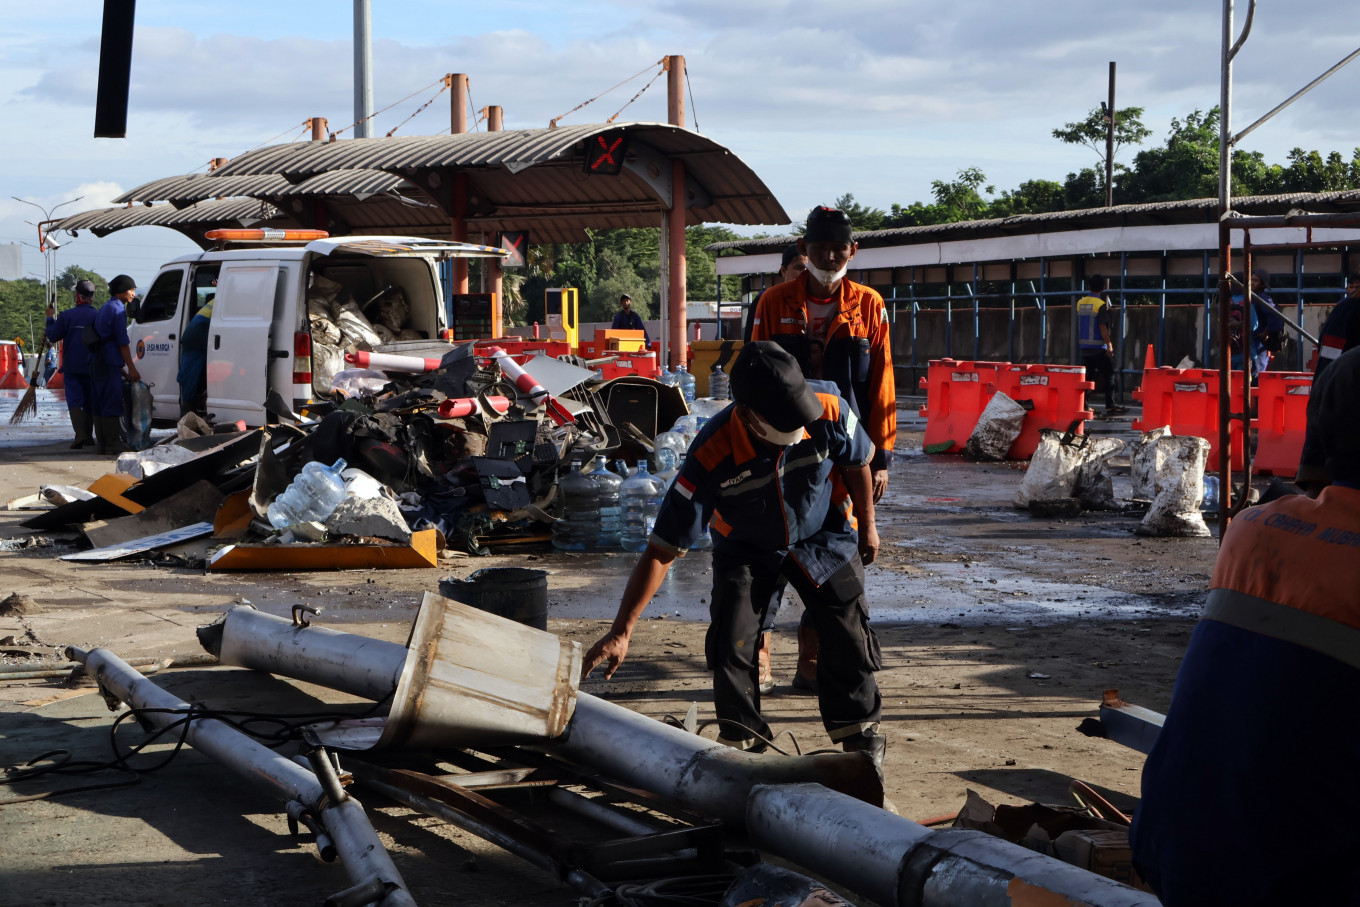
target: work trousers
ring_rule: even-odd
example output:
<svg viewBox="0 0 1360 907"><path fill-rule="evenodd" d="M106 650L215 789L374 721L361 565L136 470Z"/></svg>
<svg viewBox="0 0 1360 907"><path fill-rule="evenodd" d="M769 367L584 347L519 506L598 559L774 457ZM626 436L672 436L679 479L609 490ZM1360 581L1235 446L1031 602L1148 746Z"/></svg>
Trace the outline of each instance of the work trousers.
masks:
<svg viewBox="0 0 1360 907"><path fill-rule="evenodd" d="M89 373L77 373L63 369L62 372L66 403L68 410L92 410L94 406L94 388L92 378Z"/></svg>
<svg viewBox="0 0 1360 907"><path fill-rule="evenodd" d="M856 558L819 586L813 584L797 563L788 557L777 570L726 558L716 550L713 559L714 582L706 647L707 665L714 675L714 699L721 737L729 741L752 741L757 734L769 739L771 732L761 715L756 651L762 622L776 590L785 579L798 593L820 639L817 673L819 704L824 726L833 741L859 734L881 719L881 697L873 673L882 667L878 641L868 622L863 569Z"/></svg>
<svg viewBox="0 0 1360 907"><path fill-rule="evenodd" d="M1114 371L1113 358L1102 349L1098 350L1084 350L1082 356L1083 364L1086 370L1086 379L1094 382L1097 388L1103 388L1106 406L1114 406Z"/></svg>
<svg viewBox="0 0 1360 907"><path fill-rule="evenodd" d="M97 360L92 365L92 382L94 394L92 404L88 407L96 417L121 417L124 412L123 376L120 368Z"/></svg>

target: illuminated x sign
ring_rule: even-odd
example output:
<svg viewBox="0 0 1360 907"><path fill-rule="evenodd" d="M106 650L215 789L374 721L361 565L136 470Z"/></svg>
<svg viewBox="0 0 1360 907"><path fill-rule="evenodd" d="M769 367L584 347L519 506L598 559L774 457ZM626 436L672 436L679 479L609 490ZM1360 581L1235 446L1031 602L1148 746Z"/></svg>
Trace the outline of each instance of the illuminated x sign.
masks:
<svg viewBox="0 0 1360 907"><path fill-rule="evenodd" d="M623 167L628 143L628 134L620 130L601 133L587 140L584 170L588 173L608 175L618 175Z"/></svg>
<svg viewBox="0 0 1360 907"><path fill-rule="evenodd" d="M501 264L502 268L525 268L528 242L528 231L516 231L514 232L503 232L498 235L498 245L502 248L508 250L509 254L503 260Z"/></svg>

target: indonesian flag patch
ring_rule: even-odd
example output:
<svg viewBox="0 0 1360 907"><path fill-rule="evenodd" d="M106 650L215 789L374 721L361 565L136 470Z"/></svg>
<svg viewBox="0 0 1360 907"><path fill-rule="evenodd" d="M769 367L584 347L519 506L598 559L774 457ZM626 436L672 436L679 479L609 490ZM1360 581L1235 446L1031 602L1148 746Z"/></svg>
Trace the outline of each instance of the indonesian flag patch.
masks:
<svg viewBox="0 0 1360 907"><path fill-rule="evenodd" d="M683 476L679 476L676 480L675 487L682 496L687 499L691 499L695 489L693 483Z"/></svg>

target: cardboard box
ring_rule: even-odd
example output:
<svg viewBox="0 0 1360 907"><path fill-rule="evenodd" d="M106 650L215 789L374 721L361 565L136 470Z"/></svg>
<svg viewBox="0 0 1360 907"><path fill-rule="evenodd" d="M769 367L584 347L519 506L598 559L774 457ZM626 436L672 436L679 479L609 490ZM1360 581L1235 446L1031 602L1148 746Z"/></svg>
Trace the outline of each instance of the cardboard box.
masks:
<svg viewBox="0 0 1360 907"><path fill-rule="evenodd" d="M1111 830L1079 829L1067 831L1058 836L1054 844L1055 855L1063 861L1143 891L1151 891L1134 868L1127 829Z"/></svg>

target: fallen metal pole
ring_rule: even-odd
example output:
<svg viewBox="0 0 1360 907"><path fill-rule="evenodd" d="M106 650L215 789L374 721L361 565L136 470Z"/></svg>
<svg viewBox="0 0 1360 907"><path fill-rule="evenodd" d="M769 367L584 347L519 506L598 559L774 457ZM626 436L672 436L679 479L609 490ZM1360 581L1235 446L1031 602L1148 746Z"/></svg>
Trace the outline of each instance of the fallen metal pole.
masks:
<svg viewBox="0 0 1360 907"><path fill-rule="evenodd" d="M876 901L885 907L1012 907L1020 903L1060 903L1072 907L1158 907L1157 897L979 831L964 829L933 830L813 783L754 787L747 803L747 831L756 846Z"/></svg>
<svg viewBox="0 0 1360 907"><path fill-rule="evenodd" d="M668 798L690 809L739 828L745 820L745 799L754 785L813 781L879 806L884 802L882 782L865 753L837 753L790 757L739 751L592 696L578 692L573 715L562 738L542 747L557 756ZM232 609L225 618L199 632L200 641L224 663L263 670L377 700L385 697L397 686L408 651L400 645L311 626L300 626L245 606Z"/></svg>
<svg viewBox="0 0 1360 907"><path fill-rule="evenodd" d="M415 903L358 801L347 795L339 803L328 797L322 784L312 773L227 724L212 718L193 718L185 728L186 741L198 751L238 773L242 777L263 785L282 803L299 802L322 823L354 886L365 886L377 881L383 894L364 903L377 903L384 907L415 907ZM185 718L192 707L141 675L114 654L100 647L88 652L75 646L64 650L68 659L81 663L102 690L133 707L145 710L140 717L161 729Z"/></svg>

